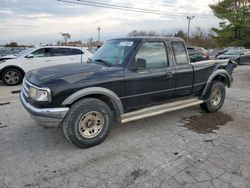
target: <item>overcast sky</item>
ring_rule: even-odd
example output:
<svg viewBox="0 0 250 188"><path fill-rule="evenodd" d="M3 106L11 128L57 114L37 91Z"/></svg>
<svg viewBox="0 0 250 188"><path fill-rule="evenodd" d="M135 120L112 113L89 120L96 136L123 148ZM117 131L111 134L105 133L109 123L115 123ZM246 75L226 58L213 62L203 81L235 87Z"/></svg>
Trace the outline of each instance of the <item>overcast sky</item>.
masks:
<svg viewBox="0 0 250 188"><path fill-rule="evenodd" d="M95 2L110 3L118 5L149 9L160 10L172 15L162 15L139 13L101 8L80 5L68 4L54 0L0 0L0 44L8 43L11 41L16 41L19 43L27 44L54 43L62 38L59 32L69 32L72 36L72 40L79 40L81 35L81 24L83 29L83 39L85 40L91 37L97 40L97 27L101 26L101 37L103 41L109 38L125 36L131 31L135 29L140 30L155 30L159 32L173 32L179 29L187 30L187 15L195 15L195 19L191 23L192 30L197 26L207 29L218 26L219 21L214 17L208 5L215 2L215 0L194 0L190 1L186 0L108 0L104 1L90 0ZM180 17L175 15L180 13Z"/></svg>

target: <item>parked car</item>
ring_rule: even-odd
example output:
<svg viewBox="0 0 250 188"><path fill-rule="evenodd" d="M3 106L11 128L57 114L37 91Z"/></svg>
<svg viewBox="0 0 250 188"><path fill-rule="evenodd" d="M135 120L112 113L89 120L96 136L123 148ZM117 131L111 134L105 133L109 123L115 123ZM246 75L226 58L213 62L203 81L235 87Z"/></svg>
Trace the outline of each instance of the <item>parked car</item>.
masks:
<svg viewBox="0 0 250 188"><path fill-rule="evenodd" d="M0 48L0 61L6 60L9 59L13 59L17 57L15 55L23 51L24 49L23 47L15 48L7 47L4 47Z"/></svg>
<svg viewBox="0 0 250 188"><path fill-rule="evenodd" d="M227 52L228 50L229 49L225 49L223 50L222 50L216 53L215 57L216 59L221 55Z"/></svg>
<svg viewBox="0 0 250 188"><path fill-rule="evenodd" d="M44 68L28 72L25 77L20 98L23 105L39 125L54 127L61 125L65 136L69 141L79 147L83 148L93 146L102 142L108 135L114 122L119 122L124 123L200 104L203 109L208 112L216 112L221 108L224 102L226 93L225 86L230 87L232 83L232 73L237 63L230 61L211 60L206 62L190 63L184 41L177 38L143 37L141 38L125 38L109 40L96 52L88 63L83 65L79 63L54 66L49 68Z"/></svg>
<svg viewBox="0 0 250 188"><path fill-rule="evenodd" d="M12 59L16 59L16 55L4 55L0 57L0 61L2 61Z"/></svg>
<svg viewBox="0 0 250 188"><path fill-rule="evenodd" d="M242 50L229 50L223 54L217 57L219 58L216 59L232 59L239 63L240 64L250 64L250 50L244 49L240 49Z"/></svg>
<svg viewBox="0 0 250 188"><path fill-rule="evenodd" d="M12 55L11 51L5 48L1 48L0 51L0 62L4 56Z"/></svg>
<svg viewBox="0 0 250 188"><path fill-rule="evenodd" d="M22 52L15 56L15 59L3 60L5 61L0 61L0 79L2 79L3 83L7 85L15 85L19 84L22 80L26 72L31 71L29 70L45 67L61 64L70 64L80 62L85 62L93 55L88 50L82 49L74 47L56 46L46 46L44 47L28 49Z"/></svg>
<svg viewBox="0 0 250 188"><path fill-rule="evenodd" d="M189 55L191 63L192 62L196 62L200 61L209 60L209 55L208 51L201 47L189 46L187 48Z"/></svg>
<svg viewBox="0 0 250 188"><path fill-rule="evenodd" d="M218 58L219 56L224 54L230 50L246 50L246 48L242 47L229 47L227 48L226 48L216 53L215 58Z"/></svg>
<svg viewBox="0 0 250 188"><path fill-rule="evenodd" d="M244 55L242 55L234 60L240 65L250 65L250 53Z"/></svg>

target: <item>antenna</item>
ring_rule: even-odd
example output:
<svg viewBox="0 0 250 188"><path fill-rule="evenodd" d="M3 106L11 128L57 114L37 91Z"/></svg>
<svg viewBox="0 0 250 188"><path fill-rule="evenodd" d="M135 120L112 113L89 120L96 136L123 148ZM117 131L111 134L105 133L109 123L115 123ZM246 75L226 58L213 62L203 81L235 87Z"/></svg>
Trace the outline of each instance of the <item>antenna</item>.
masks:
<svg viewBox="0 0 250 188"><path fill-rule="evenodd" d="M83 46L82 48L82 41L83 43L82 38L82 23L81 26L81 53L82 51L81 56L81 64L82 62L82 57L83 51L82 50Z"/></svg>

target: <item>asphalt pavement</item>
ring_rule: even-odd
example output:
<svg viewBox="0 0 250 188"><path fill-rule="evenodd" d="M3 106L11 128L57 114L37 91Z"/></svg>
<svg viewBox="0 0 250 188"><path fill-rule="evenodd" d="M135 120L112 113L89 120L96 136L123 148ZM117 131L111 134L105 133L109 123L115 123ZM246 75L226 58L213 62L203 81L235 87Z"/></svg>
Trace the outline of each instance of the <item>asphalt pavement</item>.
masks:
<svg viewBox="0 0 250 188"><path fill-rule="evenodd" d="M198 106L177 111L121 125L115 125L107 139L100 145L87 149L80 149L68 143L59 128L49 128L38 127L21 105L18 95L21 86L7 87L0 83L0 187L29 187L71 187L75 188L86 187L157 187L170 188L174 187L207 188L213 187L220 188L245 188L250 187L250 66L239 66L234 73L234 82L233 87L227 90L227 96L224 106L219 112L211 114L204 113Z"/></svg>

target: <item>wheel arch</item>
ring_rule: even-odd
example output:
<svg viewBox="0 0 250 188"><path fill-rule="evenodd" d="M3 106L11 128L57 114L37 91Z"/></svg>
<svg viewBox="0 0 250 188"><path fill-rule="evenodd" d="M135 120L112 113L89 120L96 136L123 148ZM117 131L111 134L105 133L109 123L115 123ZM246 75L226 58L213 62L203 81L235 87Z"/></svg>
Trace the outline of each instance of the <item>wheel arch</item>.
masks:
<svg viewBox="0 0 250 188"><path fill-rule="evenodd" d="M13 65L8 65L10 66L7 66L0 70L0 79L2 79L2 76L3 72L7 70L8 69L15 69L19 70L22 74L23 78L25 75L25 71L21 68L17 66Z"/></svg>
<svg viewBox="0 0 250 188"><path fill-rule="evenodd" d="M219 69L217 70L211 74L203 91L202 96L205 96L211 87L213 81L218 81L222 82L225 86L230 87L231 87L232 81L230 74L225 70L223 69Z"/></svg>
<svg viewBox="0 0 250 188"><path fill-rule="evenodd" d="M110 107L112 111L114 111L117 121L120 121L121 114L125 113L124 112L123 106L121 101L119 97L112 91L108 89L100 87L91 87L89 88L83 89L76 92L71 95L63 101L62 105L65 106L69 106L78 101L84 98L96 98L103 101L104 102Z"/></svg>

